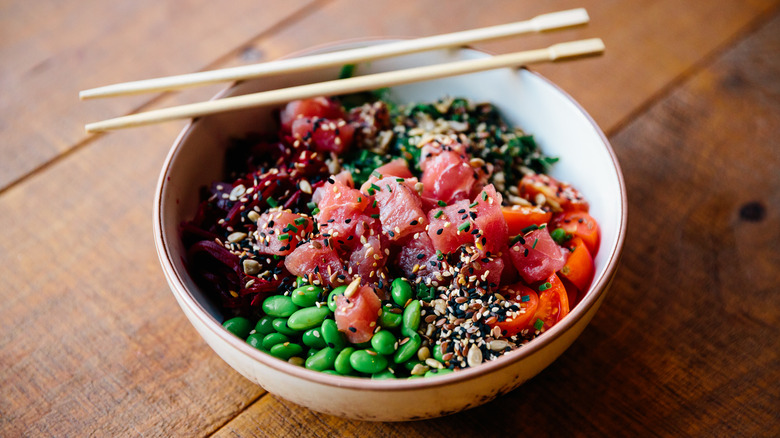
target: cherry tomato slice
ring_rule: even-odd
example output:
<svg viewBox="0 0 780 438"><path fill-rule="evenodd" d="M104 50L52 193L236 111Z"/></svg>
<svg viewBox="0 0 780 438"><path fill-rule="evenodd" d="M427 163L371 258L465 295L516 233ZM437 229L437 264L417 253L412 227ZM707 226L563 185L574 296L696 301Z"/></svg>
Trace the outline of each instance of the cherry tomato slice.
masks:
<svg viewBox="0 0 780 438"><path fill-rule="evenodd" d="M587 212L581 211L570 211L555 215L549 225L551 232L558 228L562 228L565 232L581 239L583 243L587 246L589 253L594 256L597 253L600 241L600 230L598 224Z"/></svg>
<svg viewBox="0 0 780 438"><path fill-rule="evenodd" d="M535 316L531 324L536 326L537 320L541 320L543 324L543 329L547 330L553 326L569 313L569 302L567 292L563 284L556 274L552 274L545 282L538 283L537 290L541 288L544 289L539 292L539 302ZM549 285L549 288L544 288Z"/></svg>
<svg viewBox="0 0 780 438"><path fill-rule="evenodd" d="M531 327L535 320L534 317L537 311L539 300L537 293L532 289L521 283L518 283L509 287L508 290L511 294L505 298L517 305L520 309L516 315L504 321L495 323L495 326L499 326L502 331L503 336L508 337L513 336L525 329Z"/></svg>
<svg viewBox="0 0 780 438"><path fill-rule="evenodd" d="M594 263L588 248L579 237L575 237L566 244L570 249L566 263L559 272L559 274L573 284L579 291L584 293L590 285L594 275Z"/></svg>
<svg viewBox="0 0 780 438"><path fill-rule="evenodd" d="M531 225L541 225L546 223L552 218L552 213L541 208L528 206L520 207L502 207L502 213L507 223L509 231L509 236L514 236L520 234L523 229Z"/></svg>

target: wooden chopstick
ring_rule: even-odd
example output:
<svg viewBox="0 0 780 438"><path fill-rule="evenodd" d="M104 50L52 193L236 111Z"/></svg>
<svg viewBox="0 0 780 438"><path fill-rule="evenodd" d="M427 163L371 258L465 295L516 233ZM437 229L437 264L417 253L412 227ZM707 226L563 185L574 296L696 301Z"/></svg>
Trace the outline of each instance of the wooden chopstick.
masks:
<svg viewBox="0 0 780 438"><path fill-rule="evenodd" d="M110 85L81 91L79 95L80 99L86 99L173 90L208 84L260 77L283 73L288 73L347 64L447 47L457 47L480 41L491 40L529 33L554 30L584 24L590 20L585 8L580 8L540 15L530 20L416 39L376 45L362 48L269 62L232 68L130 82Z"/></svg>
<svg viewBox="0 0 780 438"><path fill-rule="evenodd" d="M285 103L289 101L317 96L329 96L369 90L403 84L500 68L552 61L568 58L600 54L604 51L604 45L601 39L596 38L556 44L546 48L489 57L407 69L304 85L179 106L125 116L88 124L84 128L90 133L140 126L166 121L188 118L264 105Z"/></svg>

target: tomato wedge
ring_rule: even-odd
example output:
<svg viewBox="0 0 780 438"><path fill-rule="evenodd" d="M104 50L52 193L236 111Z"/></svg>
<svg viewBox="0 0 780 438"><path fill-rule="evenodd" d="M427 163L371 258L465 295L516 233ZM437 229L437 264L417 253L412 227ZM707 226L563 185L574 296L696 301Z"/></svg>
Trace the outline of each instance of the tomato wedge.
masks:
<svg viewBox="0 0 780 438"><path fill-rule="evenodd" d="M515 316L504 321L498 322L493 325L500 327L503 336L510 337L515 335L525 329L531 327L534 322L539 302L538 294L535 291L521 283L518 283L508 288L508 292L512 293L506 298L521 308Z"/></svg>
<svg viewBox="0 0 780 438"><path fill-rule="evenodd" d="M523 229L531 225L541 225L546 223L552 218L552 213L541 208L532 206L514 206L512 207L502 207L502 212L508 226L510 236L514 236L521 233Z"/></svg>
<svg viewBox="0 0 780 438"><path fill-rule="evenodd" d="M563 284L557 275L553 274L544 282L538 284L536 289L545 289L538 292L539 302L535 316L531 323L532 325L536 326L538 320L542 321L544 330L547 330L553 326L569 313L569 302L567 292Z"/></svg>
<svg viewBox="0 0 780 438"><path fill-rule="evenodd" d="M559 274L570 282L581 292L585 292L589 286L593 278L594 272L594 266L593 259L587 247L579 237L575 237L567 243L571 251L568 255L565 265L560 269Z"/></svg>
<svg viewBox="0 0 780 438"><path fill-rule="evenodd" d="M545 197L546 201L555 207L556 206L565 211L589 211L589 205L580 192L569 184L558 180L550 176L542 174L529 174L524 176L518 186L520 196L532 202L536 202L536 197L541 194Z"/></svg>
<svg viewBox="0 0 780 438"><path fill-rule="evenodd" d="M580 238L587 247L590 254L596 254L600 243L600 230L596 221L587 212L581 211L568 211L554 216L549 226L550 230L561 228L566 232L576 237Z"/></svg>

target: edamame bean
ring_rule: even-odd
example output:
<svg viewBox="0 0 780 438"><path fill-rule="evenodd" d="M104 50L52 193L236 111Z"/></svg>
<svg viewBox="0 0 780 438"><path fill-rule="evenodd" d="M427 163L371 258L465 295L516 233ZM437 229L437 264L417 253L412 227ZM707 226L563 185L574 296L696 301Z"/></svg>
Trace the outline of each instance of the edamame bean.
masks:
<svg viewBox="0 0 780 438"><path fill-rule="evenodd" d="M290 340L288 336L280 333L272 333L264 336L261 343L263 350L269 351L272 347L278 344L286 342Z"/></svg>
<svg viewBox="0 0 780 438"><path fill-rule="evenodd" d="M387 361L385 357L368 348L367 350L357 350L350 355L350 365L357 371L368 374L373 374L383 370L387 367Z"/></svg>
<svg viewBox="0 0 780 438"><path fill-rule="evenodd" d="M342 375L334 370L324 370L323 373L328 374L341 376Z"/></svg>
<svg viewBox="0 0 780 438"><path fill-rule="evenodd" d="M259 319L255 327L255 331L264 335L269 334L275 331L275 329L272 325L274 318L268 315L265 315Z"/></svg>
<svg viewBox="0 0 780 438"><path fill-rule="evenodd" d="M334 367L336 371L340 374L345 375L351 374L354 370L350 363L350 355L356 350L352 347L347 347L342 350L339 353L334 363Z"/></svg>
<svg viewBox="0 0 780 438"><path fill-rule="evenodd" d="M326 343L322 335L320 326L309 330L303 333L302 338L303 343L308 347L320 349L326 347Z"/></svg>
<svg viewBox="0 0 780 438"><path fill-rule="evenodd" d="M386 307L382 309L382 314L380 315L379 322L380 326L390 329L400 327L402 320L402 313L395 313Z"/></svg>
<svg viewBox="0 0 780 438"><path fill-rule="evenodd" d="M443 357L443 353L441 349L441 345L440 344L436 344L433 348L433 357L438 361L443 363L444 362Z"/></svg>
<svg viewBox="0 0 780 438"><path fill-rule="evenodd" d="M282 295L275 295L267 298L263 301L262 310L268 315L275 317L288 317L294 313L299 307L293 303L291 297Z"/></svg>
<svg viewBox="0 0 780 438"><path fill-rule="evenodd" d="M269 353L276 357L287 361L290 357L298 355L303 352L303 348L299 345L294 343L286 342L285 343L277 344L270 348Z"/></svg>
<svg viewBox="0 0 780 438"><path fill-rule="evenodd" d="M317 371L323 371L327 369L332 369L339 352L335 349L326 347L320 350L315 354L308 358L305 363L305 367Z"/></svg>
<svg viewBox="0 0 780 438"><path fill-rule="evenodd" d="M346 290L347 286L340 286L335 288L329 293L327 301L328 308L333 312L335 312L337 307L336 298L337 295L343 295L344 291Z"/></svg>
<svg viewBox="0 0 780 438"><path fill-rule="evenodd" d="M307 358L312 356L316 354L319 350L320 349L312 348L311 349L310 348L306 354L306 356Z"/></svg>
<svg viewBox="0 0 780 438"><path fill-rule="evenodd" d="M291 294L291 299L294 304L301 307L309 307L314 306L320 293L323 291L321 287L310 285L305 285L295 289Z"/></svg>
<svg viewBox="0 0 780 438"><path fill-rule="evenodd" d="M372 336L370 341L373 349L377 352L384 355L389 355L395 352L397 339L392 333L386 330L380 330Z"/></svg>
<svg viewBox="0 0 780 438"><path fill-rule="evenodd" d="M297 336L300 332L289 327L287 318L277 318L273 320L272 324L275 330L280 333L290 336Z"/></svg>
<svg viewBox="0 0 780 438"><path fill-rule="evenodd" d="M385 371L381 371L377 373L372 374L371 379L377 380L394 379L396 378L393 372L388 369L383 370Z"/></svg>
<svg viewBox="0 0 780 438"><path fill-rule="evenodd" d="M223 323L223 327L230 332L236 336L242 339L246 339L252 329L251 324L247 318L241 317L236 317L229 319Z"/></svg>
<svg viewBox="0 0 780 438"><path fill-rule="evenodd" d="M289 317L287 321L287 326L295 330L307 330L321 325L326 318L332 313L327 307L318 307L309 307L298 310Z"/></svg>
<svg viewBox="0 0 780 438"><path fill-rule="evenodd" d="M419 300L413 300L408 304L404 310L403 315L403 326L416 331L419 327L421 316L421 304Z"/></svg>
<svg viewBox="0 0 780 438"><path fill-rule="evenodd" d="M416 354L422 343L422 339L419 334L415 332L411 332L408 337L410 337L408 341L399 346L394 356L394 362L398 364L405 362L413 358Z"/></svg>
<svg viewBox="0 0 780 438"><path fill-rule="evenodd" d="M424 377L431 377L440 376L451 373L454 371L451 369L446 368L440 369L435 369L435 368L428 371L424 374Z"/></svg>
<svg viewBox="0 0 780 438"><path fill-rule="evenodd" d="M305 285L307 284L306 279L305 279L302 277L297 277L296 280L296 287L300 287Z"/></svg>
<svg viewBox="0 0 780 438"><path fill-rule="evenodd" d="M343 349L346 345L346 340L343 333L340 332L335 321L331 319L327 319L323 321L321 328L322 334L327 346L331 348L335 348L339 350Z"/></svg>
<svg viewBox="0 0 780 438"><path fill-rule="evenodd" d="M262 342L265 336L264 334L258 332L250 334L245 341L251 346L257 349L262 350L263 350L262 346Z"/></svg>
<svg viewBox="0 0 780 438"><path fill-rule="evenodd" d="M411 287L409 283L406 279L402 278L396 278L391 285L391 296L394 302L398 305L403 307L412 296L412 291Z"/></svg>

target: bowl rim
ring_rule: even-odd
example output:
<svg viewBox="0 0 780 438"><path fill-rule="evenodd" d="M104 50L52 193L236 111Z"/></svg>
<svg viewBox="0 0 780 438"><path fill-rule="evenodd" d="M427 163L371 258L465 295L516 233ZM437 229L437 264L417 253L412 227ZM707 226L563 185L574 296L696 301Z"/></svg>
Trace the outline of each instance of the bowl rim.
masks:
<svg viewBox="0 0 780 438"><path fill-rule="evenodd" d="M616 241L610 252L605 269L599 277L594 279L587 294L563 320L521 348L473 368L468 368L435 378L419 379L379 380L331 375L294 365L256 349L223 328L221 323L211 316L186 288L171 259L172 255L162 231L162 195L169 177L169 171L172 163L180 151L182 143L187 139L202 118L192 119L186 124L173 143L163 164L155 191L153 211L153 228L155 245L159 260L172 291L180 305L184 306L213 334L239 353L277 371L314 383L334 387L358 390L370 390L384 392L419 390L450 385L485 376L493 372L510 366L531 356L562 336L596 305L606 291L618 267L624 244L627 226L627 196L623 174L615 153L605 134L585 109L563 89L539 73L523 67L527 71L551 86L580 111L596 131L608 153L613 169L618 179L620 196L619 227ZM333 42L312 47L285 57L293 57L325 49L342 48L349 45L378 43L389 40L386 38L360 38ZM223 98L241 82L233 83L216 94L211 100ZM481 54L490 55L487 51L464 47L459 51L473 51Z"/></svg>

